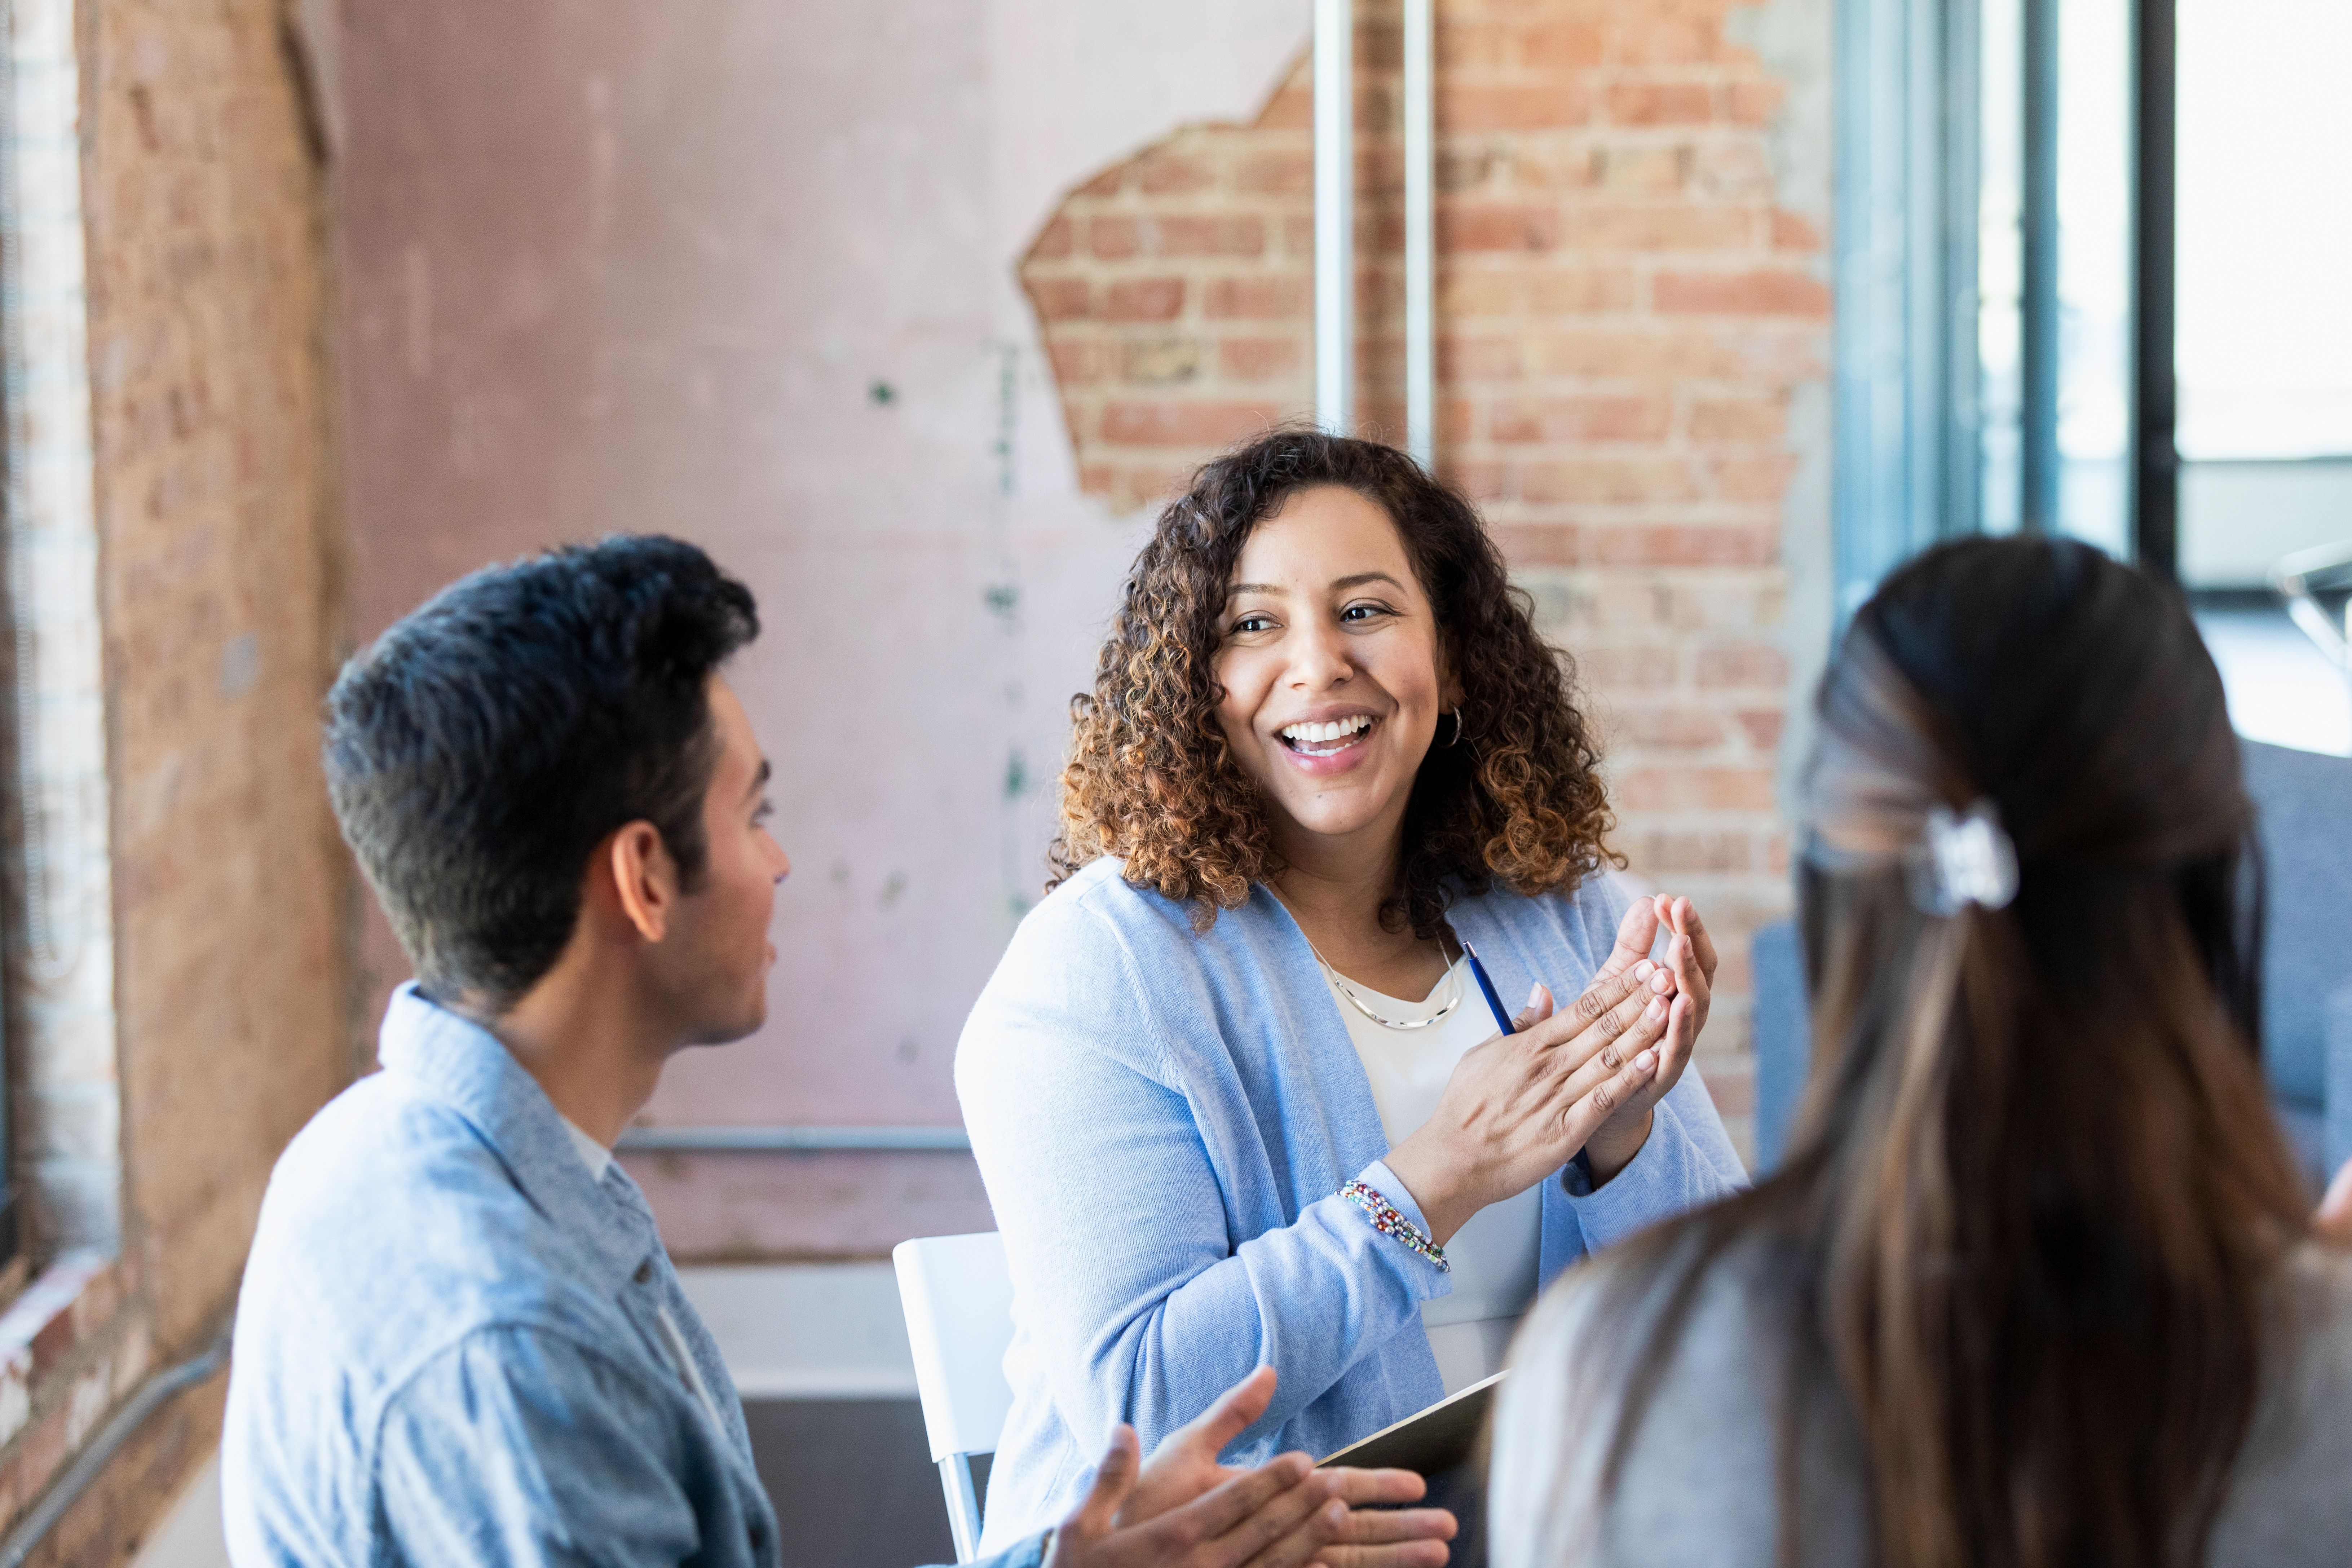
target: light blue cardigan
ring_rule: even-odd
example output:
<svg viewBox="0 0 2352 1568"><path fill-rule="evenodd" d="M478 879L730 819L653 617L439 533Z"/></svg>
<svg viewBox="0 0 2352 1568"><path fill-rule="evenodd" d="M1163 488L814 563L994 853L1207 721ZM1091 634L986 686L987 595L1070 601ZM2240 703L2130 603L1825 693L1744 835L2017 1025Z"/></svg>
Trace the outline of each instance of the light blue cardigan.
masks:
<svg viewBox="0 0 2352 1568"><path fill-rule="evenodd" d="M1444 1394L1419 1305L1451 1289L1447 1276L1372 1226L1337 1190L1360 1176L1420 1224L1412 1196L1381 1163L1389 1147L1361 1065L1306 941L1286 910L1263 889L1196 936L1187 907L1127 884L1108 858L1087 866L1027 915L967 1023L956 1056L956 1086L1012 1271L1014 1336L1004 1363L1014 1400L989 1476L984 1550L1058 1521L1074 1506L1115 1422L1132 1422L1146 1451L1262 1363L1281 1377L1271 1409L1228 1452L1228 1463L1250 1464L1290 1448L1322 1457L1433 1402ZM1652 1134L1635 1160L1596 1193L1572 1163L1544 1184L1539 1277L1652 1223L1732 1192L1746 1175L1697 1072L1688 1071L1658 1107ZM1522 898L1502 891L1458 902L1450 917L1514 1006L1540 978L1565 1006L1610 953L1624 900L1597 879L1570 897Z"/></svg>

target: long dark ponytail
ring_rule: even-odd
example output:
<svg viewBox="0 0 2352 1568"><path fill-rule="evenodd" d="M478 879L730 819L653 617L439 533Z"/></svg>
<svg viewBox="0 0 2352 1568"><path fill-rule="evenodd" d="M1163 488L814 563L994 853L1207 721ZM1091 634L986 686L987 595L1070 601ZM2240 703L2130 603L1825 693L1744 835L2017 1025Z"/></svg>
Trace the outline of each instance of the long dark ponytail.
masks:
<svg viewBox="0 0 2352 1568"><path fill-rule="evenodd" d="M1786 1243L1795 1387L1822 1373L1843 1393L1866 1449L1877 1557L1896 1568L2054 1568L2060 1564L2170 1565L2200 1559L2253 1413L2266 1284L2303 1226L2305 1198L2272 1119L2258 1062L2260 898L2250 851L2252 817L2217 673L2179 596L2084 545L2023 538L1969 541L1934 550L1894 575L1857 616L1819 697L1820 742L1805 789L1801 901L1813 995L1814 1068L1784 1168L1747 1195L1644 1237L1604 1300L1601 1339L1625 1394L1603 1475L1610 1489L1709 1262L1759 1230ZM2012 898L1938 913L1919 889L1928 817L1975 809L2004 828L2019 868ZM1781 1559L1800 1561L1798 1477L1783 1470ZM1664 1310L1636 1322L1637 1300Z"/></svg>

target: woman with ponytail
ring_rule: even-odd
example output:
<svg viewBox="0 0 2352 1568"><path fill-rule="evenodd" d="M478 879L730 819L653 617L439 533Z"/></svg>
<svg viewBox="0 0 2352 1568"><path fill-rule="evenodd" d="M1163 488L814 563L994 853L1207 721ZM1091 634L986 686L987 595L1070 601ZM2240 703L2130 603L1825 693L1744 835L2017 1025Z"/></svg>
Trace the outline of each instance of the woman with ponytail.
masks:
<svg viewBox="0 0 2352 1568"><path fill-rule="evenodd" d="M1498 1414L1491 1507L1497 1568L1633 1563L1971 1568L2343 1563L2352 1545L2352 1258L2312 1236L2298 1180L2272 1119L2258 1059L2261 898L2252 817L2218 676L2179 596L2081 544L2020 537L1942 546L1897 573L1858 615L1819 697L1819 742L1802 795L1801 900L1813 1002L1814 1069L1785 1166L1748 1193L1663 1226L1570 1275L1528 1317Z"/></svg>

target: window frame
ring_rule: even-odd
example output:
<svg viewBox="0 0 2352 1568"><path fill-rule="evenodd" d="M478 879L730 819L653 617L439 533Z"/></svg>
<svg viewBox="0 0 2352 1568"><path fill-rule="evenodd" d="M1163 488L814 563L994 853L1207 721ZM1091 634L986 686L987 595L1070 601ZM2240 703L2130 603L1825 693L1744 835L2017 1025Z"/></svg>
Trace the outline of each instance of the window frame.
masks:
<svg viewBox="0 0 2352 1568"><path fill-rule="evenodd" d="M1832 510L1835 617L1840 626L1889 570L1926 546L1984 529L1978 227L1983 121L1980 0L1837 0L1835 18L1837 297L1833 375L1836 437ZM2132 0L2128 147L2132 237L2126 472L2129 542L2137 562L2170 581L2178 578L2179 496L2175 358L2176 9L2172 0ZM2058 493L2058 0L2021 0L2023 75L2019 521L2029 531L2054 527Z"/></svg>

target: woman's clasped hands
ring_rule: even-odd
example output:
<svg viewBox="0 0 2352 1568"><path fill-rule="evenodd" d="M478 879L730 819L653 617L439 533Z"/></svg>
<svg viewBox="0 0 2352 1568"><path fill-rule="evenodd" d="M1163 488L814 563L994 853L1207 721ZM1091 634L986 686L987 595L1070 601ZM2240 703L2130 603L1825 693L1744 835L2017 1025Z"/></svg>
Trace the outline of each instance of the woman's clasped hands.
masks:
<svg viewBox="0 0 2352 1568"><path fill-rule="evenodd" d="M1456 1522L1445 1510L1386 1508L1367 1511L1365 1505L1409 1503L1425 1495L1423 1479L1408 1470L1337 1468L1316 1470L1307 1454L1286 1454L1253 1470L1220 1466L1216 1456L1266 1410L1277 1384L1275 1370L1262 1366L1189 1425L1171 1434L1139 1467L1134 1431L1120 1425L1086 1498L1056 1531L1044 1568L1301 1568L1311 1562L1328 1568L1440 1568Z"/></svg>
<svg viewBox="0 0 2352 1568"><path fill-rule="evenodd" d="M1392 1150L1385 1163L1410 1191L1441 1247L1473 1214L1526 1190L1584 1151L1596 1187L1611 1179L1637 1155L1649 1135L1654 1105L1681 1079L1706 1016L1718 955L1690 900L1657 896L1636 902L1621 921L1615 949L1581 995L1566 1011L1556 1013L1549 989L1536 985L1510 1036L1497 1036L1462 1056L1430 1121ZM1662 930L1673 932L1662 963L1648 956Z"/></svg>

